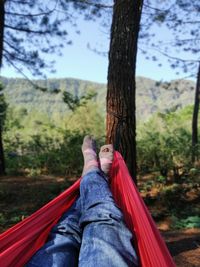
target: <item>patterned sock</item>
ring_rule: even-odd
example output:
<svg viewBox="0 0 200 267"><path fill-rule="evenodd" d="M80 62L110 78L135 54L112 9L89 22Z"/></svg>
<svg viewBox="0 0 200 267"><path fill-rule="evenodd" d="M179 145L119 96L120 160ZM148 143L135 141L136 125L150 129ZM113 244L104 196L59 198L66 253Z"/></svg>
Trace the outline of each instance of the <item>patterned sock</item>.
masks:
<svg viewBox="0 0 200 267"><path fill-rule="evenodd" d="M112 164L113 160L113 156L114 152L113 145L111 144L107 144L109 145L105 145L101 147L99 155L100 160L101 170L106 174L104 175L109 176L109 174Z"/></svg>
<svg viewBox="0 0 200 267"><path fill-rule="evenodd" d="M98 169L99 165L97 159L96 148L95 144L95 140L90 136L85 136L83 141L82 150L83 155L84 159L84 165L82 175L83 176L88 172L92 170L94 170Z"/></svg>

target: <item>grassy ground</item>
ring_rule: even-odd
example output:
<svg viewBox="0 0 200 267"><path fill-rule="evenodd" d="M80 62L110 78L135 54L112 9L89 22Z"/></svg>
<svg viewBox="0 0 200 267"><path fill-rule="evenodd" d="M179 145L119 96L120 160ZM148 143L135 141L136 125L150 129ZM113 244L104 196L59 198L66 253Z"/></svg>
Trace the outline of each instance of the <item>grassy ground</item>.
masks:
<svg viewBox="0 0 200 267"><path fill-rule="evenodd" d="M158 181L156 174L140 176L138 185L139 189L161 232L177 265L177 266L186 267L200 266L200 227L198 228L200 221L198 216L200 213L200 181L198 175L194 176L191 183L191 176L180 183L173 183L170 181ZM77 178L67 179L62 177L44 176L33 178L20 176L16 177L5 177L0 178L0 230L1 232L28 216L70 186Z"/></svg>

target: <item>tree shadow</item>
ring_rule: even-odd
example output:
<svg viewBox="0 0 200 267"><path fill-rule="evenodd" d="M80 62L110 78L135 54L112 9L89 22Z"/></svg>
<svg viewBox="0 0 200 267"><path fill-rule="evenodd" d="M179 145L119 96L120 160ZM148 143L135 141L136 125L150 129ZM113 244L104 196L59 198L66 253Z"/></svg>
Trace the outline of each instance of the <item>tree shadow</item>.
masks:
<svg viewBox="0 0 200 267"><path fill-rule="evenodd" d="M166 243L169 250L172 256L176 256L181 253L184 252L191 250L196 250L194 249L200 248L200 234L197 234L191 237L191 236L187 238L184 233L184 238L178 240L172 241L167 241Z"/></svg>

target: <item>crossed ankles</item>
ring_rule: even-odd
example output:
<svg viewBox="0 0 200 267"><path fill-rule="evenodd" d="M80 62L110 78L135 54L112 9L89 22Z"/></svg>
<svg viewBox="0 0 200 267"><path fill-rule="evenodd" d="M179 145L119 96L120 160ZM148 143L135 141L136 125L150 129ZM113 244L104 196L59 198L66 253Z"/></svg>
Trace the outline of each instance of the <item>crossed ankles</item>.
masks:
<svg viewBox="0 0 200 267"><path fill-rule="evenodd" d="M109 174L112 164L113 160L113 156L114 150L112 144L105 145L101 147L99 155L99 159L98 161L96 150L96 144L94 139L90 136L85 136L84 141L83 139L82 151L84 159L84 165L82 175L83 176L87 173L91 171L101 169L106 176L109 176Z"/></svg>

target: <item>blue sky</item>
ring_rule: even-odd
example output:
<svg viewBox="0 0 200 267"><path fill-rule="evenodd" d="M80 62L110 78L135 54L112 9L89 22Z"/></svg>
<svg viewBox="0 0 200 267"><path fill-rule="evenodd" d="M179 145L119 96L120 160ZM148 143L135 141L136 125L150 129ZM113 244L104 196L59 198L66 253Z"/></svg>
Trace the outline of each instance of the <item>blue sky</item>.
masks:
<svg viewBox="0 0 200 267"><path fill-rule="evenodd" d="M103 52L108 51L109 45L109 37L108 33L103 32L101 28L98 23L90 22L85 22L84 20L80 20L78 26L81 32L80 35L75 34L73 30L69 28L70 35L73 42L73 45L68 45L64 48L62 57L56 56L52 56L46 59L51 59L53 58L56 62L55 66L56 72L55 74L46 73L47 78L63 78L70 77L93 81L102 83L106 83L107 79L107 75L108 61L107 56L102 56L88 49L87 44L89 43L91 47ZM144 56L138 51L137 66L137 76L142 76L150 78L156 80L170 80L185 77L183 76L187 76L181 72L179 76L176 75L174 70L169 67L165 58L161 58L161 62L164 67L158 67L158 63L146 60ZM2 76L11 77L22 77L22 75L18 73L12 68L6 66L2 69L1 74ZM33 77L29 74L31 73L25 73L29 78ZM167 33L163 33L164 35Z"/></svg>

